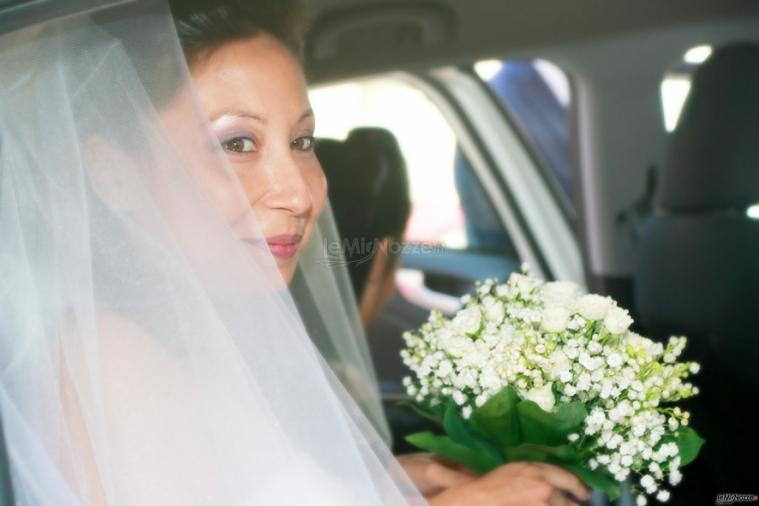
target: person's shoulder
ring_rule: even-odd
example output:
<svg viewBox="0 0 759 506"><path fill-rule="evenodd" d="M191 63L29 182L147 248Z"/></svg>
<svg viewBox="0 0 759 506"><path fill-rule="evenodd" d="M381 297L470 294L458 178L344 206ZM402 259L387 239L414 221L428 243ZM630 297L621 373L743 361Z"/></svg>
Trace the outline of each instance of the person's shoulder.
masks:
<svg viewBox="0 0 759 506"><path fill-rule="evenodd" d="M101 366L101 370L106 386L115 387L121 385L129 385L136 390L150 378L169 378L177 368L177 361L171 358L165 347L161 345L159 338L134 321L110 310L102 310L97 313L96 344ZM144 387L151 388L150 384Z"/></svg>
<svg viewBox="0 0 759 506"><path fill-rule="evenodd" d="M96 330L100 348L102 352L119 356L127 356L140 351L147 351L153 348L148 332L138 324L110 310L99 310L96 317Z"/></svg>

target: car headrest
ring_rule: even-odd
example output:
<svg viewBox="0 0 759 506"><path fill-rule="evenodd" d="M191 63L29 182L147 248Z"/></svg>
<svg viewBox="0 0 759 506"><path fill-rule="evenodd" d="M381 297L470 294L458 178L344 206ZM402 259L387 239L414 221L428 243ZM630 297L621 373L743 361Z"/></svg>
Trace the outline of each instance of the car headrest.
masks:
<svg viewBox="0 0 759 506"><path fill-rule="evenodd" d="M656 200L657 207L669 212L705 212L732 209L741 210L759 202L759 45L743 43L723 47L717 50L694 74L689 95L684 105L678 126L672 135L668 148L667 159L660 178L660 190Z"/></svg>

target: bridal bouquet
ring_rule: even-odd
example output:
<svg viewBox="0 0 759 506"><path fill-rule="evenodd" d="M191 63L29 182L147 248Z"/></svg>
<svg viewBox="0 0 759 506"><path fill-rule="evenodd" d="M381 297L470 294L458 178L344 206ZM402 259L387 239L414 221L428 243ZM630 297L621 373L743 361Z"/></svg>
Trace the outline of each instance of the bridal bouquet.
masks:
<svg viewBox="0 0 759 506"><path fill-rule="evenodd" d="M477 285L476 295L462 298L463 308L450 320L434 310L420 330L405 333L404 363L415 373L403 380L414 410L442 425L445 435L422 432L406 438L413 445L459 462L476 471L486 472L507 462L536 461L552 463L569 470L613 500L619 496L619 483L631 477L639 506L645 505L649 494L664 502L671 496L667 488L681 482L681 467L695 459L704 441L688 426L689 414L673 404L698 393L698 389L686 380L699 369L698 363L677 361L686 344L686 337L671 337L665 347L629 330L632 318L610 298L592 294L581 295L577 284L566 282L543 282L530 276L525 266L520 274L514 273L504 285L489 279Z"/></svg>

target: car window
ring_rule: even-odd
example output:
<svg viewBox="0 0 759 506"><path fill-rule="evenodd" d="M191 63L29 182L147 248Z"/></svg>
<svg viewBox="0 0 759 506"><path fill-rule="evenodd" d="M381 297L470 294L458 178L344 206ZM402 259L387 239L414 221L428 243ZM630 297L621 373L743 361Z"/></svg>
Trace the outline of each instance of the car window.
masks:
<svg viewBox="0 0 759 506"><path fill-rule="evenodd" d="M344 139L352 129L359 127L382 127L393 133L397 139L407 164L412 204L411 215L404 238L406 242L436 245L453 250L474 250L487 251L509 256L516 256L514 248L492 204L469 162L458 148L455 133L437 106L416 86L399 77L381 77L318 87L311 91L310 97L317 119L316 135L320 138Z"/></svg>
<svg viewBox="0 0 759 506"><path fill-rule="evenodd" d="M530 147L551 186L568 216L574 217L575 212L573 203L575 182L573 178L570 154L570 126L569 113L571 105L571 91L569 79L565 72L549 61L538 59L525 60L485 60L474 63L474 70L491 91Z"/></svg>

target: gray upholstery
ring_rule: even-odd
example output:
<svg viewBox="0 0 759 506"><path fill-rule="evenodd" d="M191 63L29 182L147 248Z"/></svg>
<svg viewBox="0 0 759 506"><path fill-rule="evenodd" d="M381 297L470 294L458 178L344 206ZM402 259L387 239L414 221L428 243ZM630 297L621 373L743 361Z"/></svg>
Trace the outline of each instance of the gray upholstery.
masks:
<svg viewBox="0 0 759 506"><path fill-rule="evenodd" d="M759 442L756 431L759 421L755 408L759 399L759 220L748 218L745 209L759 201L759 46L743 44L721 48L697 70L678 127L670 140L667 161L661 174L655 213L642 232L639 269L636 274L636 309L645 332L661 339L671 334L690 336L688 357L702 362L702 370L695 380L703 393L687 404L694 414L693 423L707 441L702 458L685 474L686 481L674 492L675 504L705 504L714 500L713 494L755 490Z"/></svg>

